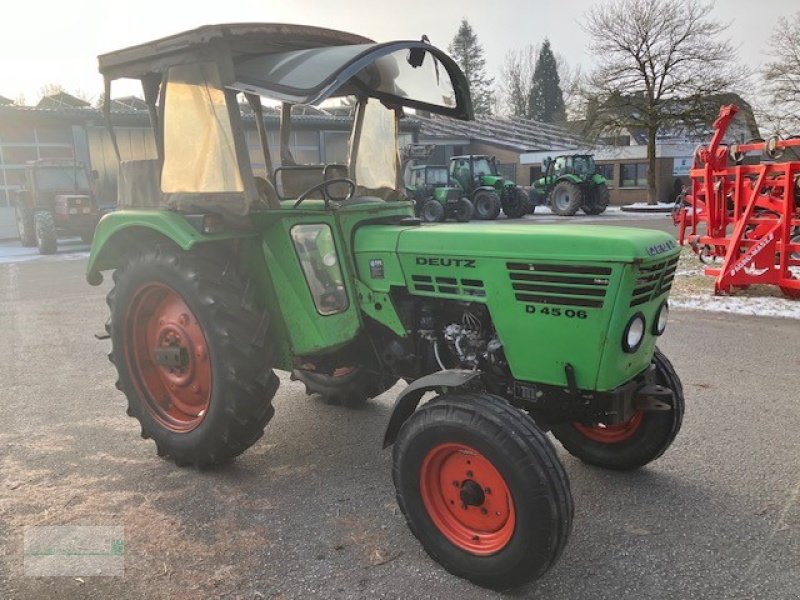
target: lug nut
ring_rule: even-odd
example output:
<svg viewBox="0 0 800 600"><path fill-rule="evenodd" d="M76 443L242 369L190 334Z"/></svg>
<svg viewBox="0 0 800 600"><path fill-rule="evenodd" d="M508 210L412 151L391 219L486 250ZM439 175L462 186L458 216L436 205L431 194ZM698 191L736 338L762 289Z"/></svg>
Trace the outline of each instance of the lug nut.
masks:
<svg viewBox="0 0 800 600"><path fill-rule="evenodd" d="M179 323L184 326L188 325L189 321L189 317L186 313L182 313L179 317Z"/></svg>

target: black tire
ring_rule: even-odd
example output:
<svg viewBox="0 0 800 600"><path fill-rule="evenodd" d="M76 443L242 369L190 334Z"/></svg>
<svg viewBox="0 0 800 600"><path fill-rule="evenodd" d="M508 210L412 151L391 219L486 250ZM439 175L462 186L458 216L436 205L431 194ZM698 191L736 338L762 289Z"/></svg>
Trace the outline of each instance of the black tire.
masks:
<svg viewBox="0 0 800 600"><path fill-rule="evenodd" d="M536 207L542 205L546 204L546 196L540 191L532 187L531 187L528 193L528 196L531 207L531 215L535 212Z"/></svg>
<svg viewBox="0 0 800 600"><path fill-rule="evenodd" d="M588 215L599 215L606 211L610 201L610 194L606 184L601 184L594 187L589 200L582 207L583 212Z"/></svg>
<svg viewBox="0 0 800 600"><path fill-rule="evenodd" d="M35 230L33 213L27 205L19 201L15 206L15 214L18 236L23 247L33 247L37 245L36 233Z"/></svg>
<svg viewBox="0 0 800 600"><path fill-rule="evenodd" d="M377 374L369 372L362 367L354 367L352 371L341 374L328 375L304 370L294 370L291 377L304 383L307 395L319 395L326 404L339 405L354 408L363 406L368 400L381 394L393 386L397 379L382 377Z"/></svg>
<svg viewBox="0 0 800 600"><path fill-rule="evenodd" d="M674 392L673 409L669 411L651 411L642 413L641 421L630 438L616 443L604 443L589 439L572 424L561 424L553 427L552 432L568 452L588 464L615 470L629 470L641 467L659 458L673 442L681 427L685 408L685 401L681 382L671 363L662 352L656 349L653 360L656 368L656 383L669 388Z"/></svg>
<svg viewBox="0 0 800 600"><path fill-rule="evenodd" d="M200 467L224 463L243 452L257 441L274 412L271 402L280 382L271 369L276 345L271 338L268 314L256 305L253 286L219 250L205 254L185 252L170 245L160 245L129 257L125 265L114 273L114 286L107 297L111 315L107 329L112 341L112 352L108 355L120 375L116 385L128 398L128 415L140 421L142 438L153 438L159 456L168 457L180 466L189 465ZM134 365L150 361L150 370L162 369L155 376L165 378L165 369L148 356L136 353L135 334L141 323L134 318L149 319L146 328L156 327L155 316L146 312L137 300L149 286L177 295L194 318L181 321L202 332L206 350L200 352L195 366L210 369L209 404L196 417L200 424L180 432L164 424L167 420L156 407L159 403L150 391L153 385L145 383L145 371ZM168 317L166 326L173 326Z"/></svg>
<svg viewBox="0 0 800 600"><path fill-rule="evenodd" d="M468 222L472 219L474 212L473 204L469 199L462 197L457 202L453 208L452 213L455 219L459 222Z"/></svg>
<svg viewBox="0 0 800 600"><path fill-rule="evenodd" d="M553 213L560 216L574 216L583 204L583 193L580 186L567 180L564 180L556 184L550 196L550 207Z"/></svg>
<svg viewBox="0 0 800 600"><path fill-rule="evenodd" d="M421 216L422 220L426 222L440 222L444 220L445 216L445 210L441 203L434 199L429 199L422 205Z"/></svg>
<svg viewBox="0 0 800 600"><path fill-rule="evenodd" d="M481 585L497 589L507 589L540 577L550 569L560 556L570 534L573 515L573 503L568 478L549 440L528 415L513 407L500 397L488 394L462 393L442 396L425 405L403 424L393 450L393 477L398 503L411 530L431 557L452 573ZM497 508L513 515L513 533L507 529L510 518L497 512L503 522L499 530L506 535L501 545L485 548L490 554L480 555L456 545L433 520L437 510L429 513L424 498L424 482L430 481L431 457L450 444L466 445L467 449L450 453L459 461L464 455L471 456L479 468L481 463L490 465L499 476L505 490L482 488L492 477L486 477L486 470L466 471L461 482L452 482L462 502L466 485L476 486L481 499L479 503L462 504L462 510L479 510L488 519L485 506L492 512ZM476 534L471 541L493 543L489 537L476 541ZM454 493L448 486L441 486L444 493ZM504 499L498 492L507 492Z"/></svg>
<svg viewBox="0 0 800 600"><path fill-rule="evenodd" d="M57 235L55 221L52 213L48 211L37 211L34 215L34 227L37 247L40 254L45 255L49 255L54 254L57 250Z"/></svg>
<svg viewBox="0 0 800 600"><path fill-rule="evenodd" d="M477 190L474 195L472 201L474 208L475 218L479 220L495 220L499 215L501 207L500 199L495 192L488 190Z"/></svg>
<svg viewBox="0 0 800 600"><path fill-rule="evenodd" d="M532 212L532 206L528 196L522 188L516 187L504 193L502 205L502 210L508 218L520 218Z"/></svg>

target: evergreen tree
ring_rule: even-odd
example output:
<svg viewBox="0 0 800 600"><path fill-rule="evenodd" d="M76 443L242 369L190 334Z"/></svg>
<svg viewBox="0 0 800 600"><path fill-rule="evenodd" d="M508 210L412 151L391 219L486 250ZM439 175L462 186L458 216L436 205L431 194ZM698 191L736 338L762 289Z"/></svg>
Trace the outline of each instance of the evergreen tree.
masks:
<svg viewBox="0 0 800 600"><path fill-rule="evenodd" d="M462 19L459 29L449 47L449 52L464 73L469 83L474 110L477 115L492 115L494 106L494 102L492 86L494 79L487 76L485 70L485 61L483 49L479 42L476 34L466 19Z"/></svg>
<svg viewBox="0 0 800 600"><path fill-rule="evenodd" d="M529 113L533 119L548 123L561 123L566 121L566 114L563 93L561 88L556 59L552 51L549 40L545 39L538 56L533 75L529 100Z"/></svg>

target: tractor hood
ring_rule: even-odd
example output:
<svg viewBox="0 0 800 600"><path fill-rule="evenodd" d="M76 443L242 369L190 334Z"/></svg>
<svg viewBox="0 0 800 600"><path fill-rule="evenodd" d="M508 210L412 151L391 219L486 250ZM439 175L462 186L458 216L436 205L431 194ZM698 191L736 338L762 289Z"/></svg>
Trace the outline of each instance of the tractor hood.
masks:
<svg viewBox="0 0 800 600"><path fill-rule="evenodd" d="M443 224L404 229L398 234L397 253L434 257L478 257L512 259L552 259L597 262L631 262L653 258L674 248L676 244L672 236L663 232L635 228L589 225L559 225L497 224Z"/></svg>

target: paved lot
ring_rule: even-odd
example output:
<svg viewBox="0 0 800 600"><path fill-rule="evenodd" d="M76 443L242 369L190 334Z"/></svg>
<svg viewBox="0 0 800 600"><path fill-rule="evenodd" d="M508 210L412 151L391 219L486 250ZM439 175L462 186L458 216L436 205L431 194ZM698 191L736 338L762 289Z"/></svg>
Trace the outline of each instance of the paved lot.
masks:
<svg viewBox="0 0 800 600"><path fill-rule="evenodd" d="M83 282L85 246L68 247L61 257L7 259L9 245L0 245L0 598L229 598L483 598L496 596L449 575L428 558L407 529L394 503L389 451L380 451L380 440L397 387L358 411L330 407L304 395L300 386L284 377L275 401L276 415L262 439L230 468L208 472L180 469L155 457L153 443L139 439L137 423L125 416L123 396L114 389L115 372L105 357L110 343L93 339L107 318L104 297L108 285L93 289ZM662 345L683 378L688 404L684 428L666 456L637 473L619 474L586 467L558 449L572 481L576 510L573 534L561 561L543 580L507 596L555 599L612 598L799 598L800 583L800 415L797 392L799 322L675 311ZM120 525L125 527L125 577L35 578L22 575L23 526L63 524Z"/></svg>

